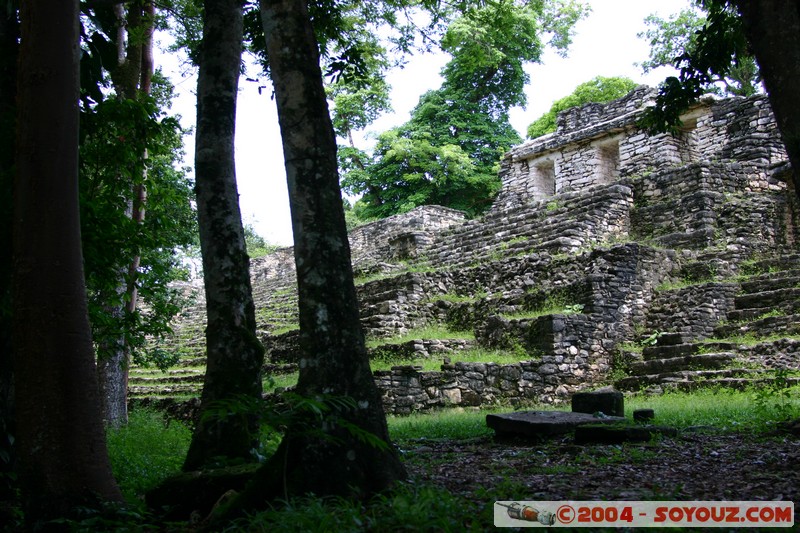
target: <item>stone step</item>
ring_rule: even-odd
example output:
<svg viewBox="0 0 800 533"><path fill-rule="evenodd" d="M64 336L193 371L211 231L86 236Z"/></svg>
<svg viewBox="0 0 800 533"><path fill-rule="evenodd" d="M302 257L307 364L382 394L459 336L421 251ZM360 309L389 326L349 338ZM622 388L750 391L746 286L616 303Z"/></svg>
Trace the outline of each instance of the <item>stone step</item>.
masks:
<svg viewBox="0 0 800 533"><path fill-rule="evenodd" d="M629 371L634 375L645 375L666 373L690 369L694 370L703 369L718 369L725 366L735 359L736 354L732 352L720 352L718 353L707 353L659 359L651 359L643 361L634 362L629 365Z"/></svg>
<svg viewBox="0 0 800 533"><path fill-rule="evenodd" d="M537 248L552 249L573 249L584 245L587 235L592 236L596 227L602 227L609 217L609 212L620 211L619 216L627 216L627 209L622 209L614 203L624 199L620 194L608 194L597 196L587 193L582 197L578 197L578 201L569 201L562 207L555 210L541 209L528 209L527 213L521 213L519 217L498 217L495 222L485 221L483 226L468 226L447 235L428 253L446 264L465 264L474 259L469 256L476 251L484 252L482 256L504 251L503 243L523 237L527 240L526 244L519 243L513 248L518 252ZM571 236L574 242L567 243L564 239ZM560 201L558 196L552 201Z"/></svg>
<svg viewBox="0 0 800 533"><path fill-rule="evenodd" d="M742 323L726 324L718 326L714 329L714 338L725 338L751 334L764 337L778 334L785 335L794 335L800 333L800 314L791 314L782 316L770 316L754 319L748 322Z"/></svg>
<svg viewBox="0 0 800 533"><path fill-rule="evenodd" d="M796 253L786 253L762 259L752 263L748 264L744 271L745 275L749 272L765 273L787 271L795 270L800 262L800 254Z"/></svg>
<svg viewBox="0 0 800 533"><path fill-rule="evenodd" d="M667 248L677 248L702 249L712 244L715 239L715 231L713 227L709 227L687 231L681 231L655 237L653 237L653 241L656 245Z"/></svg>
<svg viewBox="0 0 800 533"><path fill-rule="evenodd" d="M603 205L611 200L616 201L625 199L632 193L624 186L617 184L605 187L595 187L590 190L560 194L539 202L505 210L492 211L481 221L483 225L477 225L477 228L486 227L496 227L507 228L521 224L532 219L552 218L570 216L575 213L586 213L588 207L599 204Z"/></svg>
<svg viewBox="0 0 800 533"><path fill-rule="evenodd" d="M573 215L550 216L538 215L521 222L487 227L479 230L473 230L467 233L453 236L449 239L440 243L440 248L456 248L481 244L485 245L489 244L495 245L522 237L533 239L558 232L567 232L579 237L579 226L587 225L591 222L597 222L594 218L600 219L600 217L592 217L590 213L584 213L577 216Z"/></svg>
<svg viewBox="0 0 800 533"><path fill-rule="evenodd" d="M666 385L677 382L698 381L717 381L723 378L743 377L742 376L753 378L761 375L767 371L760 369L738 368L732 369L706 370L685 370L652 374L632 376L628 376L615 381L614 385L618 390L633 391L638 391L649 386L658 385Z"/></svg>
<svg viewBox="0 0 800 533"><path fill-rule="evenodd" d="M454 338L452 339L415 339L406 341L402 343L387 343L369 349L370 358L388 358L407 359L428 358L438 355L448 354L452 358L457 360L457 352L466 350L475 347L476 343L475 340Z"/></svg>
<svg viewBox="0 0 800 533"><path fill-rule="evenodd" d="M202 383L206 373L196 373L191 375L177 376L146 377L133 375L129 378L129 384L133 385L150 386L154 385L171 384L196 383Z"/></svg>
<svg viewBox="0 0 800 533"><path fill-rule="evenodd" d="M779 305L760 307L756 307L744 309L736 309L728 311L727 318L730 323L744 323L759 320L773 313L778 312L788 315L800 313L800 300L791 300Z"/></svg>
<svg viewBox="0 0 800 533"><path fill-rule="evenodd" d="M659 335L657 339L657 346L668 346L681 345L686 343L686 335L682 333L678 332L664 332Z"/></svg>
<svg viewBox="0 0 800 533"><path fill-rule="evenodd" d="M735 308L738 310L772 308L771 307L780 308L796 300L800 299L800 287L790 287L753 293L749 293L737 296L734 299Z"/></svg>
<svg viewBox="0 0 800 533"><path fill-rule="evenodd" d="M190 395L199 395L202 390L202 383L196 384L179 384L157 385L131 385L128 389L129 395L133 397L152 396Z"/></svg>
<svg viewBox="0 0 800 533"><path fill-rule="evenodd" d="M681 380L662 384L662 389L675 390L689 392L704 388L713 387L731 388L737 390L743 390L752 387L766 386L774 382L775 378L757 378L735 377L727 377L723 378L708 380ZM787 378L786 383L791 386L800 384L800 378Z"/></svg>
<svg viewBox="0 0 800 533"><path fill-rule="evenodd" d="M642 349L642 356L644 360L650 360L671 358L683 356L691 354L696 351L696 347L694 343L685 343L679 343L663 345L659 344L652 346L647 346Z"/></svg>
<svg viewBox="0 0 800 533"><path fill-rule="evenodd" d="M185 368L173 368L165 371L155 368L147 368L132 366L129 375L132 377L160 377L164 376L171 377L188 376L195 375L199 373L202 374L203 370L199 369Z"/></svg>
<svg viewBox="0 0 800 533"><path fill-rule="evenodd" d="M642 358L645 360L665 359L695 354L699 352L714 352L735 351L738 345L736 343L724 342L694 342L671 345L645 347L642 351Z"/></svg>
<svg viewBox="0 0 800 533"><path fill-rule="evenodd" d="M741 287L745 294L750 294L781 289L793 288L800 286L800 270L794 270L792 271L783 271L774 273L770 273L749 279L740 283Z"/></svg>
<svg viewBox="0 0 800 533"><path fill-rule="evenodd" d="M206 359L205 354L201 357L181 358L175 366L192 367L205 367L206 363Z"/></svg>

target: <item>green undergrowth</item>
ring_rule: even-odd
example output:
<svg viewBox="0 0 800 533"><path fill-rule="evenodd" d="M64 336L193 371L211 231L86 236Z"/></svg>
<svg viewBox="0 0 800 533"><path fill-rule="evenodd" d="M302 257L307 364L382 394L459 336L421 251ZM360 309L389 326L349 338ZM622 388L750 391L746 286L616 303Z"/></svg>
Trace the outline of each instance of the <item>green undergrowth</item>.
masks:
<svg viewBox="0 0 800 533"><path fill-rule="evenodd" d="M298 380L299 374L297 371L292 373L275 375L273 376L265 376L262 382L262 387L264 392L275 392L280 388L284 389L295 386Z"/></svg>
<svg viewBox="0 0 800 533"><path fill-rule="evenodd" d="M475 302L488 296L488 294L484 291L479 291L473 294L467 295L455 293L446 293L433 295L426 298L419 303L423 303L447 302L456 304L458 303Z"/></svg>
<svg viewBox="0 0 800 533"><path fill-rule="evenodd" d="M647 408L655 410L655 424L684 428L711 429L722 431L746 431L761 432L773 430L780 421L800 417L800 386L789 387L779 379L774 384L757 387L750 387L741 391L728 388L711 388L690 392L667 392L659 396L636 395L625 398L626 416L631 417L634 410Z"/></svg>
<svg viewBox="0 0 800 533"><path fill-rule="evenodd" d="M435 271L436 269L423 259L415 261L401 261L398 265L399 268L397 270L355 275L354 282L357 287L371 282L390 278L410 273L426 273Z"/></svg>
<svg viewBox="0 0 800 533"><path fill-rule="evenodd" d="M383 345L398 344L402 344L409 341L418 339L431 340L464 339L474 340L474 333L467 331L453 331L441 325L431 325L413 329L404 334L388 338L368 338L366 343L368 348L376 348Z"/></svg>
<svg viewBox="0 0 800 533"><path fill-rule="evenodd" d="M115 430L110 429L107 434L107 444L113 472L127 501L135 505L141 505L143 494L148 490L156 486L169 476L180 472L190 441L191 433L188 427L180 422L172 421L167 422L162 414L148 409L135 409L130 412L128 425Z"/></svg>
<svg viewBox="0 0 800 533"><path fill-rule="evenodd" d="M387 421L391 437L395 442L414 441L429 439L434 440L460 440L488 436L494 433L486 425L486 415L490 413L507 412L514 410L510 407L488 410L455 408L439 410L428 413L417 413L405 416L391 415L387 416Z"/></svg>
<svg viewBox="0 0 800 533"><path fill-rule="evenodd" d="M726 388L712 388L689 392L669 392L659 395L636 394L625 398L626 417L632 420L632 412L637 409L653 408L656 417L654 423L684 429L700 429L706 427L721 431L749 431L760 432L773 430L778 422L800 417L800 386L786 386L779 372L777 381L770 385L737 390ZM469 409L455 408L402 416L391 415L387 417L391 437L397 442L424 440L460 440L489 436L494 433L485 426L486 414L513 411L512 406L491 409ZM548 404L536 404L525 407L526 410L569 410L569 406L554 407Z"/></svg>
<svg viewBox="0 0 800 533"><path fill-rule="evenodd" d="M452 364L458 362L475 363L515 364L526 358L520 359L520 355L513 351L493 350L476 347L460 351L444 353L425 358L377 358L372 360L370 364L372 370L388 370L397 365L410 365L422 367L422 371L439 371L446 356Z"/></svg>
<svg viewBox="0 0 800 533"><path fill-rule="evenodd" d="M724 338L716 337L708 338L697 342L700 344L727 343L731 343L746 346L752 346L763 343L772 343L781 340L800 340L800 335L788 335L783 333L779 333L763 336L757 335L753 332L749 332L741 335L732 335Z"/></svg>
<svg viewBox="0 0 800 533"><path fill-rule="evenodd" d="M296 324L288 324L279 327L270 332L270 336L277 336L285 334L294 331L299 331L299 326Z"/></svg>
<svg viewBox="0 0 800 533"><path fill-rule="evenodd" d="M494 363L502 365L518 363L526 358L520 359L520 355L515 352L499 350L493 350L476 347L456 352L441 353L427 358L409 358L399 357L375 358L371 360L370 365L372 371L385 371L399 365L409 365L421 367L421 371L440 371L445 357L449 358L451 365L458 362L473 363ZM298 371L293 373L270 376L265 376L262 382L263 392L273 392L295 386L298 379Z"/></svg>
<svg viewBox="0 0 800 533"><path fill-rule="evenodd" d="M492 521L487 521L471 503L458 497L445 489L412 483L402 483L389 493L376 496L367 503L341 498L306 497L277 502L268 510L235 522L226 531L271 532L361 532L366 531L387 533L401 531L432 532L483 531L493 526Z"/></svg>
<svg viewBox="0 0 800 533"><path fill-rule="evenodd" d="M537 318L541 316L556 314L578 314L582 312L584 308L584 304L575 303L559 295L555 296L549 297L539 306L530 310L522 311L515 313L503 314L502 317L510 319L530 319Z"/></svg>

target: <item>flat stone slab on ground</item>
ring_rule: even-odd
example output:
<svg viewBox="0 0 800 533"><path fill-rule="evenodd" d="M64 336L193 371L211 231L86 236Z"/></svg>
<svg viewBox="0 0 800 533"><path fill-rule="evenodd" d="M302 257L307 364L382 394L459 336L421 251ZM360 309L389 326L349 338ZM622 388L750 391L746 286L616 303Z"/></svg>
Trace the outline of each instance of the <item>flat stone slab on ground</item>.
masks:
<svg viewBox="0 0 800 533"><path fill-rule="evenodd" d="M612 417L600 418L590 414L562 411L522 411L518 412L487 415L486 420L487 426L495 431L497 437L517 436L543 438L565 434L584 424L604 424L624 422L625 417Z"/></svg>

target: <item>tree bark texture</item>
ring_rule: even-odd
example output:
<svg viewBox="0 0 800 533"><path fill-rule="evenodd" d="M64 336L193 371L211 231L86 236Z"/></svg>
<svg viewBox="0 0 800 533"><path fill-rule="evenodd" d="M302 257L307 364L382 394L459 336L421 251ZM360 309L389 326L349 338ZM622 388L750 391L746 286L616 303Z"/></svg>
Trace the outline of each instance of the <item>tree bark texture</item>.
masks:
<svg viewBox="0 0 800 533"><path fill-rule="evenodd" d="M150 93L153 69L153 40L155 5L149 1L109 6L118 22L116 37L118 64L109 71L118 98L137 99ZM126 424L128 420L127 399L130 358L130 351L124 337L101 343L98 347L98 358L97 367L103 420L107 426L116 428ZM106 312L122 322L126 313L135 313L138 295L136 280L140 263L140 255L130 258L130 265L120 270L118 294L126 294L125 305L107 306ZM146 173L140 183L132 184L128 213L131 219L140 225L144 221L146 200ZM146 150L141 157L147 158Z"/></svg>
<svg viewBox="0 0 800 533"><path fill-rule="evenodd" d="M196 189L207 311L207 368L201 400L201 419L196 427L184 466L185 470L198 469L216 456L232 458L251 458L250 451L255 444L257 421L253 415L244 424L239 416L207 421L203 415L215 401L235 399L240 396L261 399L261 371L264 350L255 333L255 313L249 274L249 263L238 201L234 156L234 145L236 102L241 60L243 23L242 4L240 0L205 0L203 40L199 65L195 169Z"/></svg>
<svg viewBox="0 0 800 533"><path fill-rule="evenodd" d="M406 476L405 470L390 442L381 400L371 372L359 316L338 177L335 136L328 111L320 67L318 46L304 0L262 0L260 5L281 129L292 216L298 286L301 357L297 392L306 397L336 396L354 399L355 408L337 413L339 417L375 435L387 445L382 449L359 440L334 420L319 421L316 430L336 439L317 437L306 428L290 426L277 452L259 472L256 479L234 505L246 509L261 506L265 499L279 495L313 492L318 495L368 496L385 489Z"/></svg>
<svg viewBox="0 0 800 533"><path fill-rule="evenodd" d="M8 480L12 478L4 475L10 473L14 466L14 450L12 444L14 432L12 349L11 298L11 271L12 263L9 256L12 248L12 195L14 168L15 125L16 103L16 86L19 30L16 9L0 11L0 250L4 250L0 264L0 457L6 456L7 460L0 459L0 480ZM5 481L0 481L0 501L7 500L13 496L10 484Z"/></svg>
<svg viewBox="0 0 800 533"><path fill-rule="evenodd" d="M21 3L22 35L19 64L17 149L13 223L13 311L19 472L28 521L66 515L75 505L85 505L100 499L122 501L121 495L111 473L101 419L82 262L78 201L78 169L79 25L77 0L27 0Z"/></svg>
<svg viewBox="0 0 800 533"><path fill-rule="evenodd" d="M796 0L737 0L735 3L743 19L746 35L758 63L764 84L793 169L793 183L796 196L800 198L800 108L797 101L800 90L800 2Z"/></svg>

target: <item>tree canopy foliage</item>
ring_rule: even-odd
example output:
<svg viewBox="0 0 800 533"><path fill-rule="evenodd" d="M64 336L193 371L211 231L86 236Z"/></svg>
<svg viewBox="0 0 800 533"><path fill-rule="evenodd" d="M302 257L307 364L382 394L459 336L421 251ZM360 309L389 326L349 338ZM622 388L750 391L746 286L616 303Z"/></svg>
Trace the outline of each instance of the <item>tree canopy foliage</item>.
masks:
<svg viewBox="0 0 800 533"><path fill-rule="evenodd" d="M673 64L679 71L679 77L669 77L660 85L655 107L651 108L643 120L644 125L655 131L672 131L680 125L679 117L691 104L708 91L717 81L727 78L735 67L750 58L750 47L743 26L743 22L735 5L726 1L714 0L697 0L697 4L706 12L705 21L694 34L692 46L687 46L680 55L675 58Z"/></svg>
<svg viewBox="0 0 800 533"><path fill-rule="evenodd" d="M177 248L191 244L196 238L196 220L190 201L193 197L192 185L180 164L183 151L182 130L176 119L164 115L154 99L137 100L108 98L98 104L84 109L81 116L80 189L82 235L90 316L95 344L123 338L135 361L142 364L154 363L163 368L174 362L163 350L146 350L146 338L162 336L170 331L169 322L180 309L180 297L176 290L169 287L169 282L184 278L187 273L180 263ZM125 271L126 283L134 283L145 306L128 310L122 317L110 316L108 310L114 306L125 307L125 293L119 290L120 275ZM132 187L141 182L145 175L148 189L148 215L141 224L130 217ZM127 272L131 257L141 256L140 268L136 273ZM145 160L142 156L146 149L149 157Z"/></svg>
<svg viewBox="0 0 800 533"><path fill-rule="evenodd" d="M492 2L470 8L451 22L440 41L440 47L452 57L442 70L443 83L440 88L422 95L408 122L380 135L371 156L352 147L340 151L340 165L343 175L343 188L348 193L361 196L354 209L361 218L383 217L406 211L425 204L440 204L476 215L487 209L500 186L497 176L498 164L503 152L521 140L509 121L509 109L526 104L524 88L529 78L523 67L526 63L539 61L544 48L548 44L563 52L570 43L573 25L588 12L578 1L517 3L508 1ZM551 36L547 44L542 39L547 33Z"/></svg>
<svg viewBox="0 0 800 533"><path fill-rule="evenodd" d="M712 23L719 24L716 15L711 20L707 17L702 5L697 7L683 10L665 19L653 14L644 19L648 29L637 36L647 40L650 46L649 58L640 65L644 73L662 66L676 66L687 57L697 53L700 39L706 40L704 28ZM756 93L760 84L760 75L755 59L748 49L736 49L730 67L723 73L716 73L710 77L705 89L709 92L738 96L749 96ZM731 22L727 19L721 22Z"/></svg>
<svg viewBox="0 0 800 533"><path fill-rule="evenodd" d="M173 361L160 349L145 350L147 336L158 337L170 332L169 323L181 307L178 294L168 283L187 276L177 251L196 242L197 226L192 203L194 196L187 169L183 167L183 129L176 118L163 111L171 106L173 85L157 70L152 77L152 91L136 91L141 79L141 52L134 49L144 44L143 30L130 24L127 41L119 42L119 19L107 5L84 5L81 45L81 102L80 191L82 234L91 324L96 345L112 344L120 339L138 363L167 366ZM147 216L137 221L131 214L137 207L135 189L144 186L147 191ZM120 290L119 283L135 288L144 306L127 305L130 291ZM164 26L164 17L156 16L154 21L142 25ZM124 47L129 57L120 66L119 53ZM122 316L109 316L109 309L125 309ZM139 257L138 269L129 268L135 257Z"/></svg>
<svg viewBox="0 0 800 533"><path fill-rule="evenodd" d="M599 76L577 86L571 94L554 102L549 111L530 124L527 131L528 138L533 139L555 131L556 127L556 119L559 112L591 102L604 103L623 97L636 87L637 83L627 77L607 77Z"/></svg>

